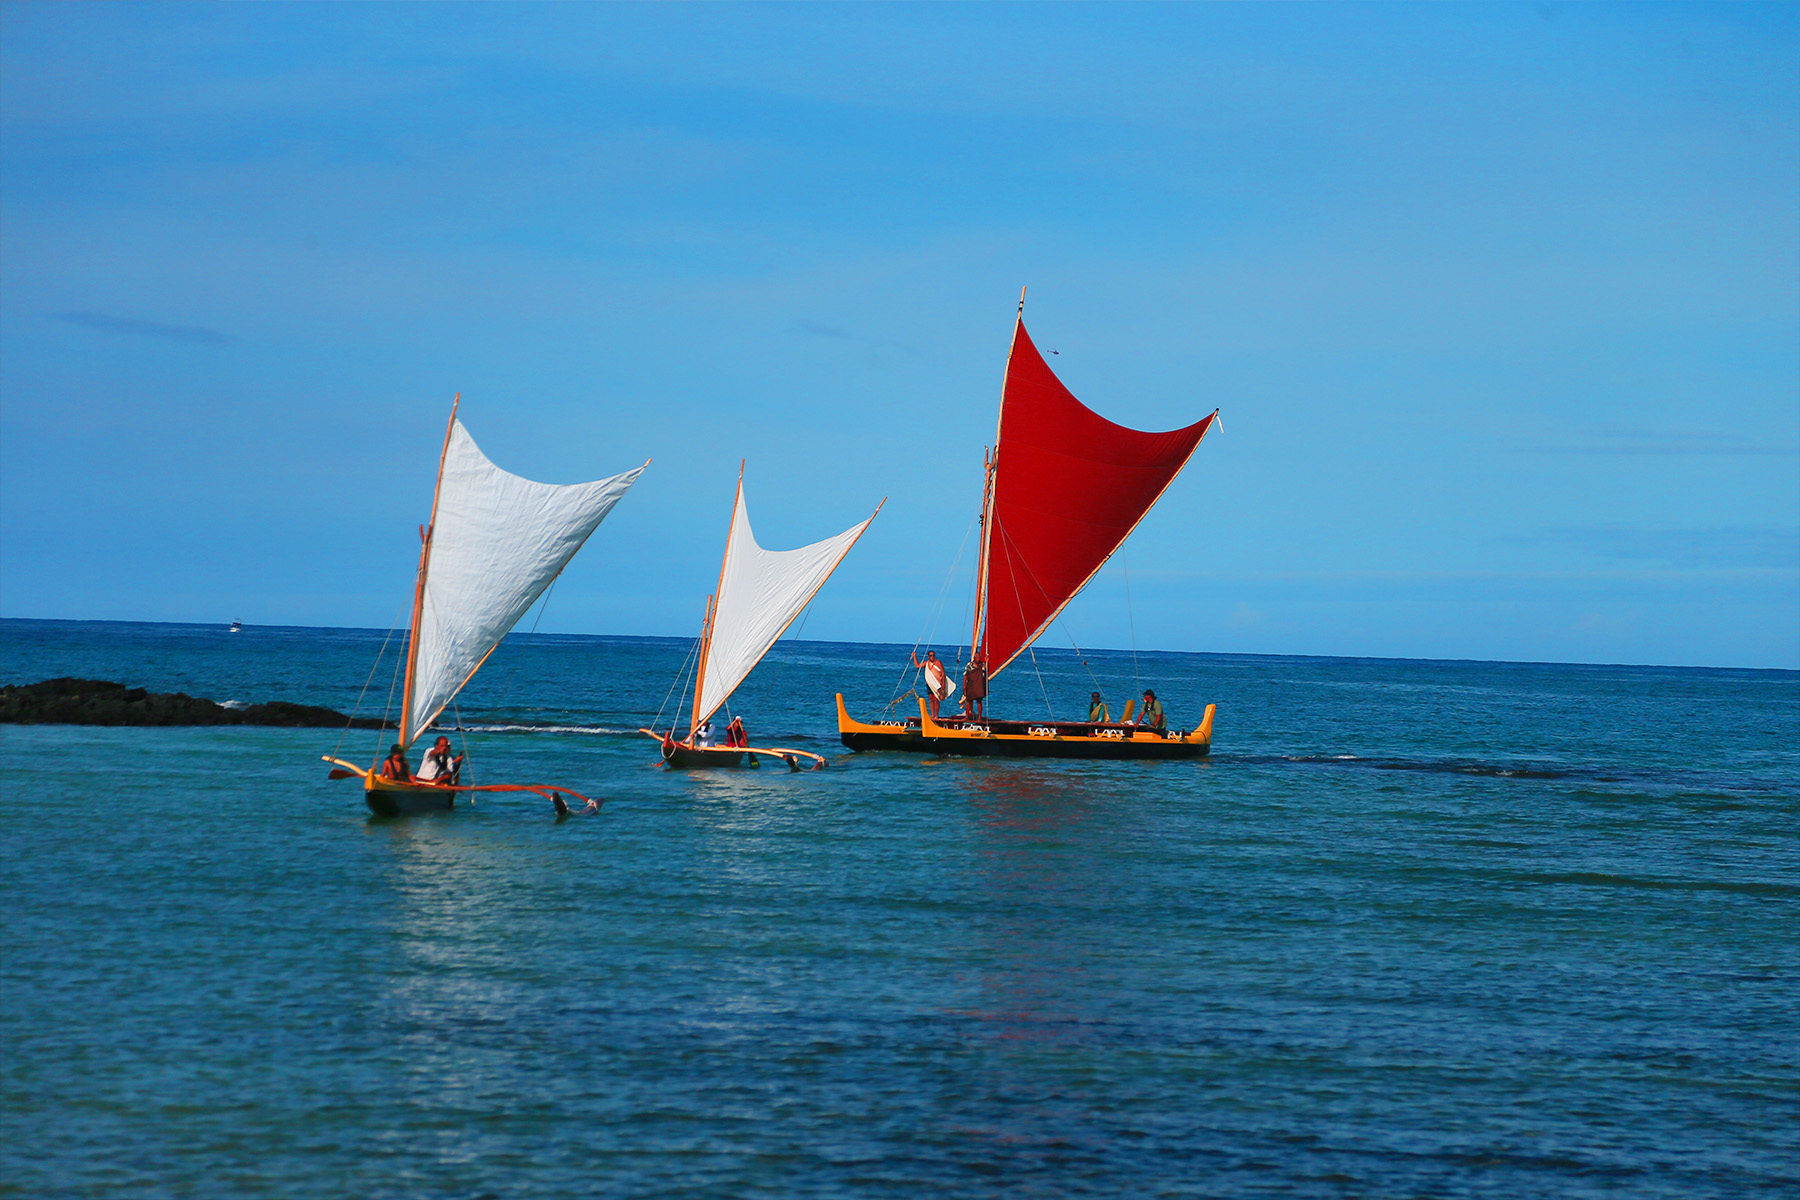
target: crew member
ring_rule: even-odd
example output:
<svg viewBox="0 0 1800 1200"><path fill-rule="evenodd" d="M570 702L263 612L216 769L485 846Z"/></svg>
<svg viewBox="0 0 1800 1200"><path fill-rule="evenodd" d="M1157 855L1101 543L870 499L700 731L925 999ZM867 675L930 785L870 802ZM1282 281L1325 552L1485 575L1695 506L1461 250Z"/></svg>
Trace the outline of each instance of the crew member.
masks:
<svg viewBox="0 0 1800 1200"><path fill-rule="evenodd" d="M987 691L987 674L984 663L979 659L973 659L965 671L962 706L965 716L978 717L983 716L983 704Z"/></svg>
<svg viewBox="0 0 1800 1200"><path fill-rule="evenodd" d="M394 744L391 748L388 756L382 764L379 773L382 778L399 781L410 781L412 777L409 765L405 756L404 747L400 744Z"/></svg>
<svg viewBox="0 0 1800 1200"><path fill-rule="evenodd" d="M1107 723L1111 721L1108 706L1103 702L1100 691L1093 691L1090 698L1090 706L1087 719L1090 723Z"/></svg>
<svg viewBox="0 0 1800 1200"><path fill-rule="evenodd" d="M1152 689L1146 689L1143 695L1143 703L1137 723L1140 728L1146 728L1159 732L1165 732L1167 728L1166 717L1163 708Z"/></svg>
<svg viewBox="0 0 1800 1200"><path fill-rule="evenodd" d="M918 660L915 653L912 657L912 666L923 671L928 692L927 703L929 712L933 719L939 718L941 702L948 697L951 687L945 668L933 650L928 650L926 658L922 663Z"/></svg>
<svg viewBox="0 0 1800 1200"><path fill-rule="evenodd" d="M727 728L725 744L729 747L740 748L748 746L749 742L746 729L741 719L734 716Z"/></svg>
<svg viewBox="0 0 1800 1200"><path fill-rule="evenodd" d="M431 749L426 753L417 777L421 781L454 784L459 780L461 765L464 759L463 755L452 756L450 739L446 736L439 736Z"/></svg>

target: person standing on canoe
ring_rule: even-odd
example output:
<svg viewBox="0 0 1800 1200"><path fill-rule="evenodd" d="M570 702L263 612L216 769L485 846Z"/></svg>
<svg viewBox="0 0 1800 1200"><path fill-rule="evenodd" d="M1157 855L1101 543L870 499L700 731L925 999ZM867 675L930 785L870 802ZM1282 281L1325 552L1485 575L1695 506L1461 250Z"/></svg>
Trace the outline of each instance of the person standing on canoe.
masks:
<svg viewBox="0 0 1800 1200"><path fill-rule="evenodd" d="M963 709L965 716L980 718L983 714L983 703L987 694L987 674L984 662L979 659L973 659L965 671L964 683Z"/></svg>
<svg viewBox="0 0 1800 1200"><path fill-rule="evenodd" d="M1139 715L1138 724L1139 728L1147 728L1160 733L1166 732L1167 724L1163 707L1152 689L1145 689L1142 708Z"/></svg>
<svg viewBox="0 0 1800 1200"><path fill-rule="evenodd" d="M1087 720L1091 723L1101 724L1110 722L1110 715L1108 707L1103 701L1099 690L1091 693L1089 710Z"/></svg>
<svg viewBox="0 0 1800 1200"><path fill-rule="evenodd" d="M926 658L923 663L918 660L915 653L912 657L912 666L923 671L928 691L927 703L930 714L934 720L939 717L941 703L949 694L951 686L945 668L932 650L928 650Z"/></svg>

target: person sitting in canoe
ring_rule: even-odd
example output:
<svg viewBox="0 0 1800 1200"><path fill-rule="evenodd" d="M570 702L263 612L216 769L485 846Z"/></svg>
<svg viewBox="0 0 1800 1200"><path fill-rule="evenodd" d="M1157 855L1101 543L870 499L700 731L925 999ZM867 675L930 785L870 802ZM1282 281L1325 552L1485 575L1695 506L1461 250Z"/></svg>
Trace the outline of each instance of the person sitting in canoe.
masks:
<svg viewBox="0 0 1800 1200"><path fill-rule="evenodd" d="M747 731L740 717L734 716L727 728L725 738L726 747L738 748L747 747L749 743Z"/></svg>
<svg viewBox="0 0 1800 1200"><path fill-rule="evenodd" d="M1167 724L1163 707L1157 699L1152 689L1146 689L1143 695L1143 703L1137 722L1139 728L1146 728L1160 733L1166 732Z"/></svg>
<svg viewBox="0 0 1800 1200"><path fill-rule="evenodd" d="M914 668L922 670L928 691L927 702L929 713L934 720L939 717L941 703L949 694L951 687L945 668L933 650L928 650L926 658L922 663L918 660L915 653L912 657L912 664Z"/></svg>
<svg viewBox="0 0 1800 1200"><path fill-rule="evenodd" d="M1100 691L1095 691L1091 693L1089 710L1087 720L1092 723L1107 723L1111 720L1108 706L1103 702Z"/></svg>
<svg viewBox="0 0 1800 1200"><path fill-rule="evenodd" d="M431 749L426 753L417 777L420 781L453 784L459 782L460 768L465 756L459 754L452 757L450 741L447 736L439 736Z"/></svg>
<svg viewBox="0 0 1800 1200"><path fill-rule="evenodd" d="M412 779L411 771L405 756L404 747L397 743L391 746L389 755L383 762L379 773L382 778L404 782Z"/></svg>
<svg viewBox="0 0 1800 1200"><path fill-rule="evenodd" d="M694 736L694 745L703 748L708 748L717 744L711 720L704 721Z"/></svg>

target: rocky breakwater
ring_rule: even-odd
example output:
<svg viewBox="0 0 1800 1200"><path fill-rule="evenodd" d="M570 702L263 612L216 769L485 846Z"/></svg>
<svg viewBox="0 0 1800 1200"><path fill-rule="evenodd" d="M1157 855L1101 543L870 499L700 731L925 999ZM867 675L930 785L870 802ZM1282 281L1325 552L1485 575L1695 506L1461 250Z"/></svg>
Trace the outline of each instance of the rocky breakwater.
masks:
<svg viewBox="0 0 1800 1200"><path fill-rule="evenodd" d="M114 682L63 677L32 684L0 686L0 723L146 726L256 725L260 726L384 728L393 724L377 718L352 718L328 708L279 701L231 707L182 693L155 693Z"/></svg>

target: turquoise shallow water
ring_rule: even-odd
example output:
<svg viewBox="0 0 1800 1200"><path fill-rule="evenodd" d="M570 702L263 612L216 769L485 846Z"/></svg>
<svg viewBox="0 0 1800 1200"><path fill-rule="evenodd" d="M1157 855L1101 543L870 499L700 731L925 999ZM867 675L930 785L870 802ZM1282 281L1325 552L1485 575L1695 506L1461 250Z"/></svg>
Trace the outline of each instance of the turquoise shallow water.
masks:
<svg viewBox="0 0 1800 1200"><path fill-rule="evenodd" d="M558 823L536 798L499 797L443 817L373 821L354 786L323 779L334 730L1 728L0 827L0 1192L68 1196L1025 1195L1778 1196L1800 1189L1800 821L1800 675L1777 672L1173 655L1088 654L1095 678L1117 699L1150 684L1184 725L1216 701L1215 756L1199 764L953 761L833 751L832 691L866 714L892 696L906 648L802 643L781 646L739 696L754 733L835 754L827 772L666 773L631 729L653 714L688 647L665 639L513 638L461 709L481 777L549 779L607 797L603 815ZM83 674L228 699L355 705L382 636L368 632L0 621L0 681ZM1093 683L1073 654L1041 654L1045 694L1072 717ZM1003 675L997 707L1044 712L1036 675Z"/></svg>

